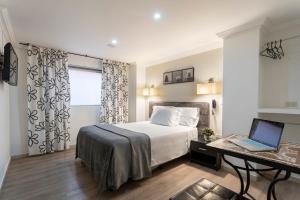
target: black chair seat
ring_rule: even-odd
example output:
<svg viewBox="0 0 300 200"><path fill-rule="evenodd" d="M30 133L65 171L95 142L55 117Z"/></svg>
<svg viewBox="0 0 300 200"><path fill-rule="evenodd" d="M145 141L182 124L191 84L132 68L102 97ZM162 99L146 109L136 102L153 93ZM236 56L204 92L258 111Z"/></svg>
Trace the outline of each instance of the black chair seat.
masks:
<svg viewBox="0 0 300 200"><path fill-rule="evenodd" d="M200 179L199 181L188 187L179 193L175 196L169 199L172 200L249 200L249 199L238 194L222 186L212 182L206 179Z"/></svg>

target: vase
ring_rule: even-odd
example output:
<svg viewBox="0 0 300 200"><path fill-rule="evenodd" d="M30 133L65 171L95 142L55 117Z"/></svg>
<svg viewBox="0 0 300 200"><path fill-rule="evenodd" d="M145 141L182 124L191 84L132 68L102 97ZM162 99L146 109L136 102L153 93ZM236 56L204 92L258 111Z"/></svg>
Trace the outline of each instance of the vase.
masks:
<svg viewBox="0 0 300 200"><path fill-rule="evenodd" d="M211 136L205 135L203 135L204 140L207 142L211 141Z"/></svg>

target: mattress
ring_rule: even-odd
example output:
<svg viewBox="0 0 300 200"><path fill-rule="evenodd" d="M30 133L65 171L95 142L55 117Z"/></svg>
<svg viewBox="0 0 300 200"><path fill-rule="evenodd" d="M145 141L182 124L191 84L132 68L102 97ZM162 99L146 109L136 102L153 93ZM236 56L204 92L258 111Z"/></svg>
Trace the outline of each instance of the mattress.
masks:
<svg viewBox="0 0 300 200"><path fill-rule="evenodd" d="M148 121L143 121L141 122L137 122L122 124L117 124L118 127L132 131L145 134L149 136L151 144L151 167L154 167L184 155L188 153L189 149L190 141L198 137L198 133L197 128L184 126L180 126L172 127L153 124Z"/></svg>

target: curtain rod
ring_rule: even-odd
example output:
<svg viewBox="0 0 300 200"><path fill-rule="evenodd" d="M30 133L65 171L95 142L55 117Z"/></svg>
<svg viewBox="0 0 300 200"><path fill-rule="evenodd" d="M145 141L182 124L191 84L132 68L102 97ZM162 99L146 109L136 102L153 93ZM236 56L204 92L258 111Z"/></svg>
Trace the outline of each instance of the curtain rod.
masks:
<svg viewBox="0 0 300 200"><path fill-rule="evenodd" d="M101 69L93 68L85 67L74 65L68 65L69 68L77 69L86 70L97 72L102 73L102 70Z"/></svg>
<svg viewBox="0 0 300 200"><path fill-rule="evenodd" d="M90 58L97 59L102 61L104 59L102 58L96 57L82 54L71 52L66 52L69 54L80 56ZM20 42L19 44L26 46L29 46L31 44L29 43L24 43ZM35 45L31 45L36 47L38 46Z"/></svg>
<svg viewBox="0 0 300 200"><path fill-rule="evenodd" d="M104 58L97 57L93 56L90 56L85 54L81 54L72 52L66 52L69 54L80 56L90 58L97 59L101 61L103 61L106 59ZM19 44L26 46L27 46L31 45L35 47L39 47L39 46L28 43L20 42ZM111 61L116 62L124 63L130 65L131 65L130 63L126 62L119 61L113 60Z"/></svg>

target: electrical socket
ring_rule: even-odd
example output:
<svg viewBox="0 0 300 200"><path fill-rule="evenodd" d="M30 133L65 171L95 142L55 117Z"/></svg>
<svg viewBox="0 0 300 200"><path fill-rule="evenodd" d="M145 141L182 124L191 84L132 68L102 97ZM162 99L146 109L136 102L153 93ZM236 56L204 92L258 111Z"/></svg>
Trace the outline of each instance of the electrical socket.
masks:
<svg viewBox="0 0 300 200"><path fill-rule="evenodd" d="M287 101L286 103L286 107L293 108L297 107L298 106L298 102L294 101Z"/></svg>

